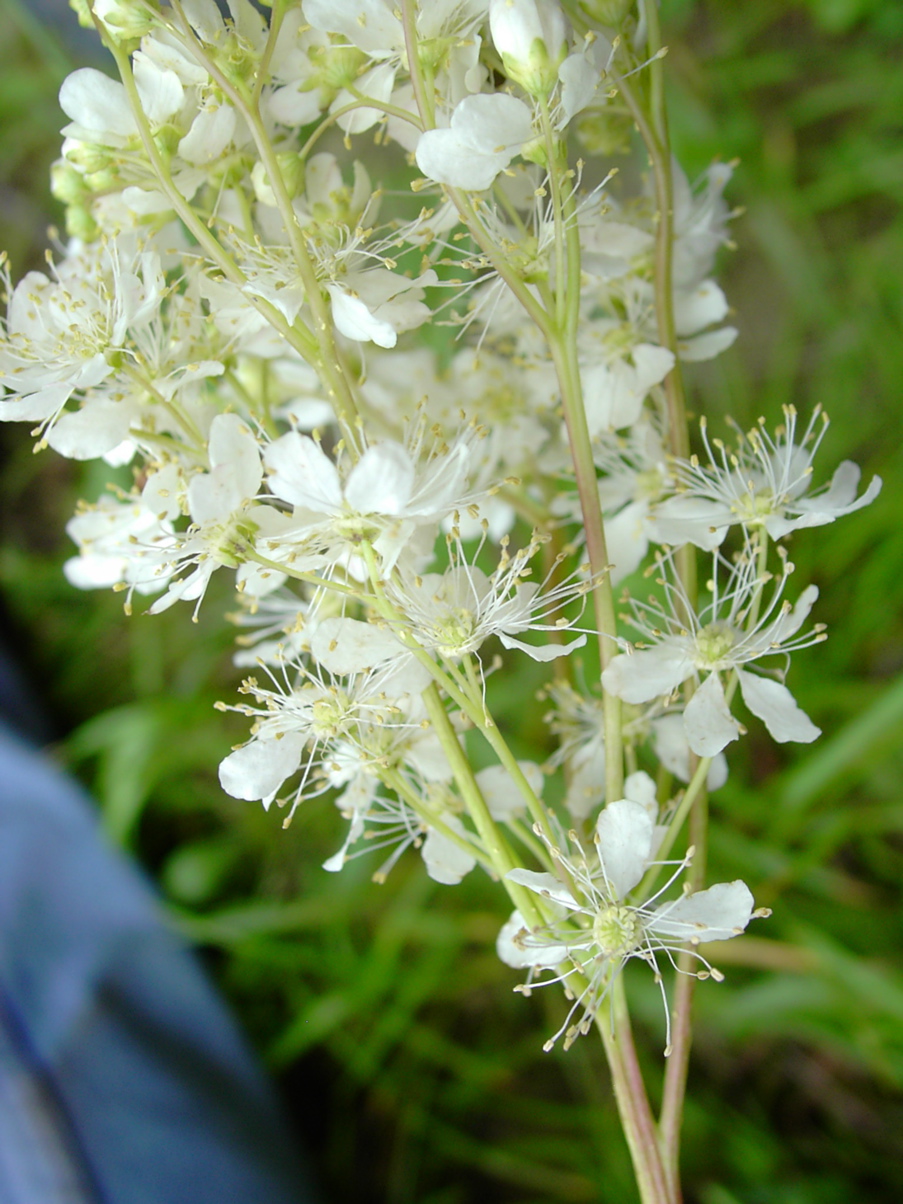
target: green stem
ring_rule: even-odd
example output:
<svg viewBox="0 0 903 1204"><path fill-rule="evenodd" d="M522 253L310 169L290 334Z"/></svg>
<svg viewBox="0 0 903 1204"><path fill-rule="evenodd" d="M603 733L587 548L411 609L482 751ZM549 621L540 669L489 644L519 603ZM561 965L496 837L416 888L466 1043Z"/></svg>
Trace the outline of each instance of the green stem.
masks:
<svg viewBox="0 0 903 1204"><path fill-rule="evenodd" d="M612 985L607 1006L602 1008L595 1018L603 1043L611 1072L616 1101L632 1161L642 1204L680 1204L679 1190L669 1180L661 1155L658 1132L645 1089L635 1049L623 985L623 975L619 974Z"/></svg>
<svg viewBox="0 0 903 1204"><path fill-rule="evenodd" d="M432 727L448 760L460 792L493 866L515 907L531 927L544 926L547 921L540 907L540 902L535 893L505 878L508 871L517 868L519 863L503 834L492 818L471 766L439 695L435 681L427 687L422 696Z"/></svg>

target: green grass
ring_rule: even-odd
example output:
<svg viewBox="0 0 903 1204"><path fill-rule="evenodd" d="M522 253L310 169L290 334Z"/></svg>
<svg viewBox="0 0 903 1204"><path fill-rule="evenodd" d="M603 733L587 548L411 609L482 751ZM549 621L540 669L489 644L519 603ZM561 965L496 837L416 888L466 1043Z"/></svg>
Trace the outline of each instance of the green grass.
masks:
<svg viewBox="0 0 903 1204"><path fill-rule="evenodd" d="M740 159L729 199L745 208L721 274L742 336L721 360L692 372L693 408L713 417L733 413L744 426L793 403L804 416L820 403L833 420L821 457L824 477L846 456L886 479L879 501L860 514L799 536L792 546L800 581L816 580L830 641L795 658L790 685L825 734L816 745L791 752L754 731L732 757L731 781L713 800L711 879L742 876L775 915L748 948L771 966L724 964L728 981L700 989L684 1162L688 1202L700 1204L836 1204L898 1201L903 1190L903 972L903 800L903 678L903 406L903 213L903 8L886 0L813 0L808 3L670 0L665 6L674 139L691 178L715 156ZM301 1134L312 1144L325 1198L359 1204L583 1201L622 1204L636 1198L600 1051L587 1039L565 1054L541 1055L538 1034L556 1028L563 1003L550 989L525 1002L491 949L500 918L496 891L474 874L455 890L438 890L411 857L378 889L363 861L336 877L318 868L341 839L330 805L302 809L289 833L258 808L226 798L216 785L215 765L242 732L211 707L235 688L219 596L208 597L196 628L183 610L125 621L117 596L75 594L59 572L68 550L63 528L78 495L96 493L110 472L32 454L26 433L2 428L0 588L13 635L57 720L64 758L94 789L110 833L140 853L167 891L179 924L202 948L253 1038L285 1086ZM40 264L43 227L57 216L47 204L45 179L61 120L54 99L66 55L8 22L0 57L0 181L4 235L17 272ZM664 1042L658 997L640 973L630 976L645 1060L654 1066ZM520 700L532 684L514 680L506 716L515 739L541 740L542 731L517 732Z"/></svg>

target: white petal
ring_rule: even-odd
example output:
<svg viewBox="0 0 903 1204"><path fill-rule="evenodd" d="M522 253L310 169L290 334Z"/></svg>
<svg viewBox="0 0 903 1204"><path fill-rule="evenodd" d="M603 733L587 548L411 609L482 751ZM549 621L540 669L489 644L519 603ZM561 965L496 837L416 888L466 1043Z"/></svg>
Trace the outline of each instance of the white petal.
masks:
<svg viewBox="0 0 903 1204"><path fill-rule="evenodd" d="M376 317L361 298L352 296L337 285L331 284L326 287L332 302L332 313L337 329L346 337L357 342L372 342L383 348L393 348L397 342L397 334L391 323Z"/></svg>
<svg viewBox="0 0 903 1204"><path fill-rule="evenodd" d="M173 71L162 69L148 57L138 52L134 57L134 72L136 84L144 111L153 125L160 125L170 120L182 106L184 95L184 90L178 77Z"/></svg>
<svg viewBox="0 0 903 1204"><path fill-rule="evenodd" d="M427 130L418 141L415 155L419 170L429 179L468 191L483 191L490 188L498 173L506 167L513 156L506 152L492 153L482 153L475 151L466 137L451 129Z"/></svg>
<svg viewBox="0 0 903 1204"><path fill-rule="evenodd" d="M361 513L376 513L390 515L403 515L411 496L415 474L409 453L399 444L388 441L369 448L354 467L346 483L345 496L349 506Z"/></svg>
<svg viewBox="0 0 903 1204"><path fill-rule="evenodd" d="M672 352L666 348L652 344L640 343L633 348L632 356L636 372L636 390L643 398L653 386L661 382L675 364L675 358Z"/></svg>
<svg viewBox="0 0 903 1204"><path fill-rule="evenodd" d="M473 150L482 154L492 154L509 151L513 157L522 144L533 136L532 112L523 102L505 93L479 94L465 97L458 105L451 117L451 128L468 141Z"/></svg>
<svg viewBox="0 0 903 1204"><path fill-rule="evenodd" d="M514 911L499 933L496 944L497 955L507 965L518 970L527 967L552 968L569 957L566 946L533 944L528 942L523 946L515 939L525 934L529 934L529 930L523 917L519 911Z"/></svg>
<svg viewBox="0 0 903 1204"><path fill-rule="evenodd" d="M817 728L798 706L787 688L779 682L750 673L737 670L742 698L750 711L763 721L772 737L779 743L790 742L811 743L821 734L821 729Z"/></svg>
<svg viewBox="0 0 903 1204"><path fill-rule="evenodd" d="M670 693L692 674L694 665L682 646L663 643L654 648L638 650L630 654L621 654L613 658L602 675L602 682L605 689L632 704L639 704Z"/></svg>
<svg viewBox="0 0 903 1204"><path fill-rule="evenodd" d="M435 881L445 884L452 885L459 883L476 865L476 859L458 844L443 833L431 828L428 832L423 844L421 851L428 875ZM463 836L467 833L455 815L445 815L442 820L447 826Z"/></svg>
<svg viewBox="0 0 903 1204"><path fill-rule="evenodd" d="M89 401L80 411L64 413L57 422L47 433L47 443L63 456L78 460L92 459L103 455L121 443L127 435L135 412L127 403L100 399Z"/></svg>
<svg viewBox="0 0 903 1204"><path fill-rule="evenodd" d="M195 118L188 132L181 140L178 147L179 154L187 162L194 166L204 165L220 157L233 138L236 126L235 110L229 104L222 104L216 107L202 109Z"/></svg>
<svg viewBox="0 0 903 1204"><path fill-rule="evenodd" d="M509 649L515 649L525 652L535 661L545 663L569 654L576 649L583 647L587 639L586 635L582 635L567 644L551 643L543 645L532 645L510 636L503 632L499 632L498 637L503 646Z"/></svg>
<svg viewBox="0 0 903 1204"><path fill-rule="evenodd" d="M495 765L479 771L475 777L493 818L498 821L504 821L525 811L525 802L523 797L507 770L501 765ZM521 761L517 763L537 797L542 794L543 776L538 765L528 761Z"/></svg>
<svg viewBox="0 0 903 1204"><path fill-rule="evenodd" d="M222 414L216 416L211 424L208 442L208 452L211 468L228 467L232 475L238 496L243 500L253 498L258 492L262 478L259 447L256 439L247 426L236 414Z"/></svg>
<svg viewBox="0 0 903 1204"><path fill-rule="evenodd" d="M299 768L302 754L306 740L302 734L289 732L279 739L254 739L248 744L234 751L224 759L219 768L219 780L224 790L233 797L250 801L261 800L267 808L285 780Z"/></svg>
<svg viewBox="0 0 903 1204"><path fill-rule="evenodd" d="M654 819L658 813L658 804L656 783L649 774L641 770L629 775L624 782L624 797L640 804Z"/></svg>
<svg viewBox="0 0 903 1204"><path fill-rule="evenodd" d="M607 880L619 899L623 899L640 880L646 870L651 853L654 823L649 811L639 802L623 799L611 803L602 810L596 825L599 854Z"/></svg>
<svg viewBox="0 0 903 1204"><path fill-rule="evenodd" d="M572 910L580 910L580 906L569 891L554 875L544 872L537 872L519 868L515 868L507 872L505 876L508 880L527 887L543 897L550 899Z"/></svg>
<svg viewBox="0 0 903 1204"><path fill-rule="evenodd" d="M387 54L403 43L401 22L393 14L392 7L383 0L304 0L302 7L305 19L315 28L323 32L338 33L369 55Z"/></svg>
<svg viewBox="0 0 903 1204"><path fill-rule="evenodd" d="M86 67L73 72L64 81L59 92L59 103L66 115L86 129L98 133L111 133L125 137L137 133L137 128L124 86L98 70Z"/></svg>
<svg viewBox="0 0 903 1204"><path fill-rule="evenodd" d="M688 336L722 321L728 314L728 303L722 290L712 279L703 281L693 292L682 292L675 299L675 319L678 336Z"/></svg>
<svg viewBox="0 0 903 1204"><path fill-rule="evenodd" d="M313 439L293 431L275 440L265 452L265 463L270 471L269 486L275 495L295 505L302 506L319 513L333 513L341 508L342 498L340 482L335 466Z"/></svg>
<svg viewBox="0 0 903 1204"><path fill-rule="evenodd" d="M691 750L701 757L713 757L732 741L738 738L741 732L741 726L730 713L718 673L711 673L695 692L684 712L684 727Z"/></svg>
<svg viewBox="0 0 903 1204"><path fill-rule="evenodd" d="M581 52L570 54L561 64L558 71L558 77L561 84L561 107L564 121L558 123L559 130L577 113L591 103L601 78L599 70L590 60L587 54Z"/></svg>
<svg viewBox="0 0 903 1204"><path fill-rule="evenodd" d="M703 362L715 358L734 343L739 333L736 327L730 326L725 326L702 333L678 340L678 349L681 360L685 362Z"/></svg>
<svg viewBox="0 0 903 1204"><path fill-rule="evenodd" d="M741 880L730 883L720 883L700 892L686 896L658 908L647 929L660 939L667 938L694 943L731 939L745 929L752 915L754 900L747 886Z"/></svg>
<svg viewBox="0 0 903 1204"><path fill-rule="evenodd" d="M311 652L320 665L330 673L342 675L371 669L395 657L407 655L403 646L392 632L361 621L343 617L329 617L320 622L311 640Z"/></svg>

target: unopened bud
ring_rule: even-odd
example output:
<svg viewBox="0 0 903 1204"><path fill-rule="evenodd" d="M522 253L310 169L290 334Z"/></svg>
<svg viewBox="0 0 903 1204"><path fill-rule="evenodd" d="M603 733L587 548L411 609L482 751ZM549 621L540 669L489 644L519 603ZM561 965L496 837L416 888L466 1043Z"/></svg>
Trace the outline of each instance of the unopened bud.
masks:
<svg viewBox="0 0 903 1204"><path fill-rule="evenodd" d="M508 77L532 96L547 97L556 85L558 69L567 54L567 24L555 0L490 0L490 27L493 40L500 54Z"/></svg>

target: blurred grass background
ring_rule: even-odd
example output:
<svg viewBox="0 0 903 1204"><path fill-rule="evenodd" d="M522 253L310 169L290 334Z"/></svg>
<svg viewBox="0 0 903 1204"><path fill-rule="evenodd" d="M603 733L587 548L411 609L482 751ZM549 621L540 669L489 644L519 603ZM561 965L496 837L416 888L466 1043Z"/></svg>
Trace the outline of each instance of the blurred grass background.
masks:
<svg viewBox="0 0 903 1204"><path fill-rule="evenodd" d="M894 0L757 0L664 0L674 141L691 179L715 157L740 160L728 199L745 209L721 274L742 334L734 350L691 373L694 407L712 416L731 413L745 426L792 403L805 417L820 403L833 420L819 460L822 480L847 456L886 480L879 501L860 514L797 537L792 548L800 582L817 581L830 640L796 658L790 684L826 735L808 749L774 747L757 728L733 755L731 780L713 799L712 880L742 876L776 915L752 937L719 959L729 977L698 991L698 1024L686 1125L684 1172L688 1204L837 1204L899 1201L903 1192L903 980L901 963L903 856L903 406L903 7ZM199 946L279 1080L320 1176L324 1199L360 1204L580 1201L625 1204L636 1198L600 1052L592 1040L543 1056L540 1034L556 1027L562 1003L548 990L524 1002L492 948L501 916L496 891L476 875L441 893L411 856L378 889L364 861L333 877L318 867L339 843L340 825L328 805L303 809L287 834L259 808L223 796L215 765L245 731L211 706L235 692L222 595L209 594L196 627L183 609L125 621L117 595L70 590L59 568L71 551L63 529L78 496L97 496L111 470L33 454L26 430L0 426L0 616L2 628L54 718L57 756L93 789L111 837L137 853L160 882L176 921ZM34 5L0 0L0 224L15 276L41 264L47 225L60 218L47 197L47 172L59 146L58 83L88 52L56 37ZM517 745L534 752L547 739L539 718L523 715L524 680L508 679L500 717ZM640 972L632 982L644 1057L656 1068L663 1040L658 995Z"/></svg>

